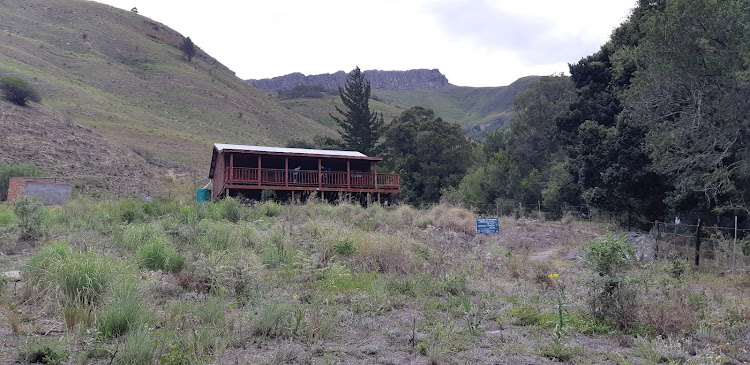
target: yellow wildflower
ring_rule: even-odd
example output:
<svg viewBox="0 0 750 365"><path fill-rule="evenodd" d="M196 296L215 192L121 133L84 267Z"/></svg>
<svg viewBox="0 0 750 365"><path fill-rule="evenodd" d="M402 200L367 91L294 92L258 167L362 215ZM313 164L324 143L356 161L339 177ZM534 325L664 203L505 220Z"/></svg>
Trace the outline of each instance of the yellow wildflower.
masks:
<svg viewBox="0 0 750 365"><path fill-rule="evenodd" d="M559 274L557 273L552 273L547 276L551 279L555 279L559 278Z"/></svg>
<svg viewBox="0 0 750 365"><path fill-rule="evenodd" d="M298 298L298 297L295 293L293 296L294 301L295 300L299 299Z"/></svg>

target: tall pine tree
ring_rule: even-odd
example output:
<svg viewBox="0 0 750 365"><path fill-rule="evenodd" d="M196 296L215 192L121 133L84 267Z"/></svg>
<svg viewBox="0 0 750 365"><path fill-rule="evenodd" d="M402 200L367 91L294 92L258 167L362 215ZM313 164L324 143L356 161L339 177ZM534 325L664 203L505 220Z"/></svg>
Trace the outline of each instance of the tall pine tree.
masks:
<svg viewBox="0 0 750 365"><path fill-rule="evenodd" d="M342 110L336 106L336 110L342 117L337 117L331 114L330 115L336 122L341 129L341 133L345 148L351 150L358 151L367 155L373 153L377 144L379 135L379 131L383 123L383 117L374 112L370 112L369 103L371 87L369 81L365 79L364 74L360 70L358 66L348 74L345 88L339 87L339 92L341 99L347 110Z"/></svg>

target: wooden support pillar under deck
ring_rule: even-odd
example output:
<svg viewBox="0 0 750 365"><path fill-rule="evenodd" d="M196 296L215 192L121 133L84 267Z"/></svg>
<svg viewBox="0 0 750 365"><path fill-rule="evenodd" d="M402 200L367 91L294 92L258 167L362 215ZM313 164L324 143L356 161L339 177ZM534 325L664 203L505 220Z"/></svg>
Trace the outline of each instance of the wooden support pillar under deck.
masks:
<svg viewBox="0 0 750 365"><path fill-rule="evenodd" d="M232 181L234 180L234 170L233 159L234 155L232 152L230 155L230 167L229 176L229 180Z"/></svg>
<svg viewBox="0 0 750 365"><path fill-rule="evenodd" d="M318 158L318 189L322 188L322 162L320 158Z"/></svg>
<svg viewBox="0 0 750 365"><path fill-rule="evenodd" d="M288 162L288 157L285 157L285 178L284 176L285 186L289 187L288 186L288 179L289 175Z"/></svg>
<svg viewBox="0 0 750 365"><path fill-rule="evenodd" d="M374 164L373 162L374 168L374 186L376 190L378 188L377 175L377 162L375 162ZM379 199L379 192L378 195L378 202L380 202Z"/></svg>
<svg viewBox="0 0 750 365"><path fill-rule="evenodd" d="M257 185L260 186L262 178L261 177L262 172L261 171L261 155L258 155L258 159L257 164L258 164L257 171L257 178L258 180Z"/></svg>
<svg viewBox="0 0 750 365"><path fill-rule="evenodd" d="M347 167L347 189L350 189L351 185L351 176L350 165L350 161L348 160L346 161Z"/></svg>

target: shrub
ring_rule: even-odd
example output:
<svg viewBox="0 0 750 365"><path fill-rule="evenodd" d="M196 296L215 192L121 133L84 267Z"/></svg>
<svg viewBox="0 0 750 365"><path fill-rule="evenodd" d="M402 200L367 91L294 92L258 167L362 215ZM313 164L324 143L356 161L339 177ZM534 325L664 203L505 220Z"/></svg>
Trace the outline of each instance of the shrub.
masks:
<svg viewBox="0 0 750 365"><path fill-rule="evenodd" d="M141 314L141 303L138 290L136 284L133 280L126 280L114 288L112 299L105 305L99 317L98 329L104 336L109 337L118 336L123 334L140 322Z"/></svg>
<svg viewBox="0 0 750 365"><path fill-rule="evenodd" d="M344 256L350 256L355 253L356 249L353 240L349 239L343 239L336 242L333 246L333 250L337 255Z"/></svg>
<svg viewBox="0 0 750 365"><path fill-rule="evenodd" d="M241 203L236 199L232 198L226 198L217 203L213 204L220 214L221 218L229 221L233 223L236 223L243 219L243 207Z"/></svg>
<svg viewBox="0 0 750 365"><path fill-rule="evenodd" d="M526 326L539 325L542 321L543 316L539 308L536 306L530 304L516 303L512 308L509 313L515 320L515 325Z"/></svg>
<svg viewBox="0 0 750 365"><path fill-rule="evenodd" d="M682 258L678 257L674 257L670 262L667 268L668 273L676 279L681 280L683 275L687 269L689 265L688 261Z"/></svg>
<svg viewBox="0 0 750 365"><path fill-rule="evenodd" d="M14 214L18 217L17 228L19 236L19 240L28 241L35 241L43 236L44 232L42 224L43 216L43 208L42 204L38 198L25 197L15 201L14 206Z"/></svg>
<svg viewBox="0 0 750 365"><path fill-rule="evenodd" d="M0 225L11 225L16 223L18 219L13 210L13 207L9 205L0 205Z"/></svg>
<svg viewBox="0 0 750 365"><path fill-rule="evenodd" d="M0 79L0 88L4 93L4 98L9 101L21 106L25 106L29 101L40 102L41 98L35 88L25 80L17 77L4 77Z"/></svg>
<svg viewBox="0 0 750 365"><path fill-rule="evenodd" d="M635 323L636 311L636 291L629 284L624 274L627 269L633 264L634 252L632 245L620 237L609 235L603 240L592 242L584 247L588 254L589 260L596 274L591 281L592 287L592 297L590 302L594 316L598 319L621 329L628 328Z"/></svg>
<svg viewBox="0 0 750 365"><path fill-rule="evenodd" d="M168 245L162 239L153 239L151 242L139 248L137 256L139 265L141 267L153 270L165 270L173 272L178 272L183 268L185 261L184 257L178 254L174 248Z"/></svg>
<svg viewBox="0 0 750 365"><path fill-rule="evenodd" d="M120 204L119 208L121 220L127 224L139 222L143 222L145 219L145 214L142 208L140 203L135 201L127 201Z"/></svg>
<svg viewBox="0 0 750 365"><path fill-rule="evenodd" d="M280 215L283 209L283 208L280 204L273 201L267 201L258 207L258 210L265 216L270 217L274 217Z"/></svg>
<svg viewBox="0 0 750 365"><path fill-rule="evenodd" d="M39 337L36 337L31 341L22 346L19 353L21 360L30 363L39 363L51 365L55 365L62 364L68 357L68 350L64 348L59 342L53 341L47 341Z"/></svg>
<svg viewBox="0 0 750 365"><path fill-rule="evenodd" d="M609 235L601 240L592 242L584 247L588 255L589 260L593 266L594 270L603 276L611 276L620 273L632 265L635 254L631 243L627 242L622 236Z"/></svg>

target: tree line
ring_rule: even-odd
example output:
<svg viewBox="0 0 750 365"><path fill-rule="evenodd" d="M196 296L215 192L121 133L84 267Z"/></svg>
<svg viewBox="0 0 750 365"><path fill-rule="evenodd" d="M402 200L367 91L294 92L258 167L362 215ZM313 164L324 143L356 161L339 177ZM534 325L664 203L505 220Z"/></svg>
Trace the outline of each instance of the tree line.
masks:
<svg viewBox="0 0 750 365"><path fill-rule="evenodd" d="M387 124L368 108L369 85L358 68L350 73L345 87L338 90L346 108L333 117L341 129L343 140L338 147L383 155L386 169L402 175L403 200L421 206L447 198L480 209L515 202L539 202L543 205L581 205L635 227L678 215L688 220L699 217L709 221L736 215L747 216L750 193L750 102L750 8L745 0L640 0L627 19L598 51L569 66L570 76L554 75L541 78L514 99L516 115L507 128L487 134L482 143L472 143L464 138L458 125L444 121L428 109L412 107Z"/></svg>

